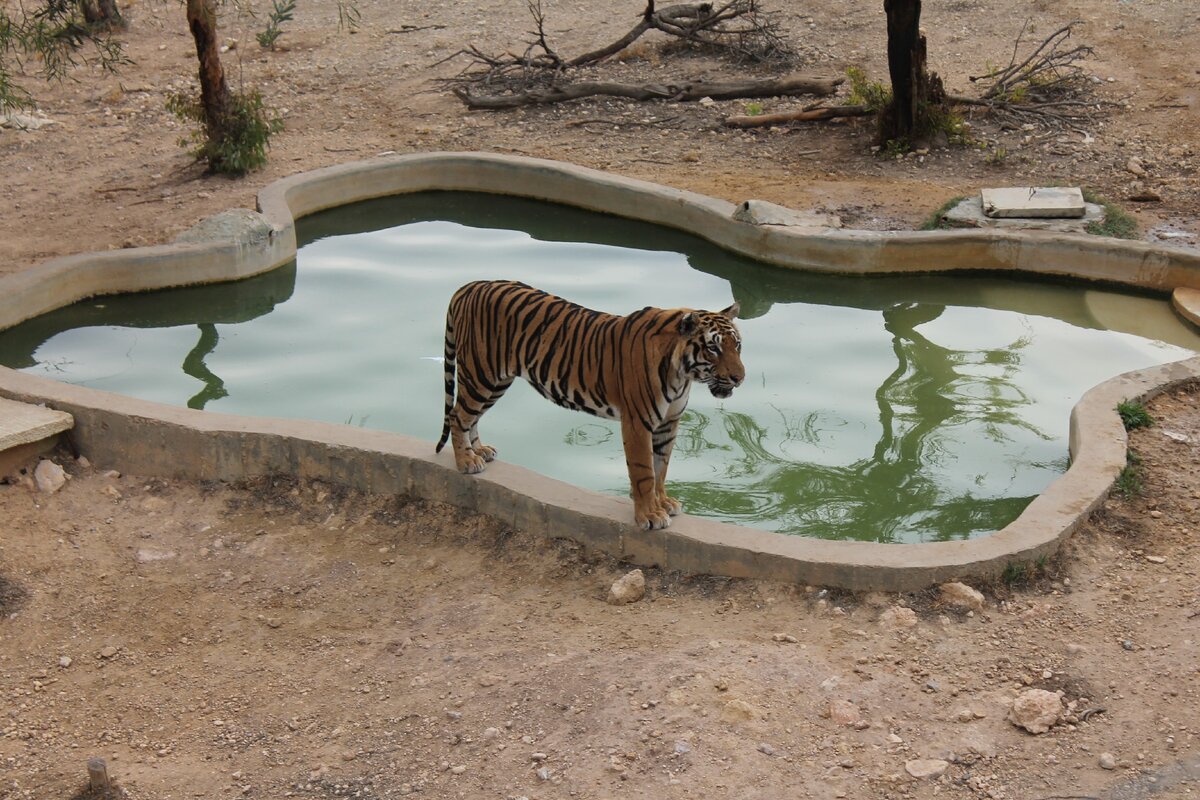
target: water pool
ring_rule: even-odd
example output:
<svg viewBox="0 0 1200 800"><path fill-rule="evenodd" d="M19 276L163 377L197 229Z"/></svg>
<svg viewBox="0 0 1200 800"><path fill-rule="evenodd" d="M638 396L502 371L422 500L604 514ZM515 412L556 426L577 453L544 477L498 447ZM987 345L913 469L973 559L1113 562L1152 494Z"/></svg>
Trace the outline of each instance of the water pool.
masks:
<svg viewBox="0 0 1200 800"><path fill-rule="evenodd" d="M446 301L458 285L479 278L514 278L606 312L625 313L645 305L720 308L740 300L747 382L730 400L718 401L698 386L680 430L668 483L690 512L786 533L874 541L926 541L980 536L1006 525L1066 467L1069 409L1087 388L1118 373L1191 355L1200 341L1163 300L1071 286L978 276L834 277L777 269L729 254L695 237L654 226L516 198L436 191L357 204L302 219L297 262L254 279L222 285L95 299L53 312L0 334L0 364L149 400L234 413L313 419L399 432L434 442L441 431L443 322ZM481 422L482 438L500 449L500 458L588 488L624 496L628 490L618 425L555 407L519 382Z"/></svg>

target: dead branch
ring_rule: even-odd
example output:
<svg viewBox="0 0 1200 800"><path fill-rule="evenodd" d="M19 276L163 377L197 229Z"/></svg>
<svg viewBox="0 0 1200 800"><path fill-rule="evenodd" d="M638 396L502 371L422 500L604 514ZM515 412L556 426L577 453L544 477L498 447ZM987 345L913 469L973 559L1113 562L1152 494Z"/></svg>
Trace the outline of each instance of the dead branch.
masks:
<svg viewBox="0 0 1200 800"><path fill-rule="evenodd" d="M970 82L988 81L981 97L948 96L947 100L953 103L981 107L998 116L1055 127L1074 128L1093 118L1105 108L1116 104L1091 98L1093 81L1080 62L1095 54L1091 46L1081 45L1069 48L1065 46L1079 20L1058 28L1023 58L1018 57L1021 41L1028 26L1027 21L1018 36L1008 65L981 76L970 76Z"/></svg>
<svg viewBox="0 0 1200 800"><path fill-rule="evenodd" d="M793 54L781 37L772 19L758 8L756 0L730 0L721 6L710 2L688 3L656 9L654 0L649 0L637 24L621 38L604 46L571 58L561 57L552 47L545 33L545 17L540 0L525 0L535 26L523 54L489 54L471 44L437 63L463 57L469 62L458 75L444 82L460 97L474 95L470 87L487 86L489 91L482 94L495 95L497 89L519 95L550 92L569 68L595 64L622 52L649 30L658 30L693 44L720 48L742 59L765 61L791 59Z"/></svg>
<svg viewBox="0 0 1200 800"><path fill-rule="evenodd" d="M750 115L737 115L726 118L724 124L729 127L742 128L763 127L797 121L812 121L846 117L868 116L875 113L862 104L826 107L806 108L772 114Z"/></svg>
<svg viewBox="0 0 1200 800"><path fill-rule="evenodd" d="M638 100L696 101L708 96L714 100L811 94L825 96L833 94L843 79L793 75L785 78L723 82L700 82L631 84L608 82L583 82L559 85L502 95L475 95L463 87L456 87L453 91L470 109L502 109L561 102L599 95L621 97Z"/></svg>

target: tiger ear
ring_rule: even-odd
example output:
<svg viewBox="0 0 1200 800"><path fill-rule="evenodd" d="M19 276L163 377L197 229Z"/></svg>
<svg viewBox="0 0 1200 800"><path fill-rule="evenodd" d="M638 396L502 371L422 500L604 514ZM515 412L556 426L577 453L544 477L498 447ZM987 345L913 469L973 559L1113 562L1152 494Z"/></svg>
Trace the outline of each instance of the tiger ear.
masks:
<svg viewBox="0 0 1200 800"><path fill-rule="evenodd" d="M740 311L740 302L735 301L733 304L719 312L724 316L731 320L736 319Z"/></svg>
<svg viewBox="0 0 1200 800"><path fill-rule="evenodd" d="M695 312L686 312L680 320L678 326L678 331L680 335L689 336L696 332L698 328Z"/></svg>

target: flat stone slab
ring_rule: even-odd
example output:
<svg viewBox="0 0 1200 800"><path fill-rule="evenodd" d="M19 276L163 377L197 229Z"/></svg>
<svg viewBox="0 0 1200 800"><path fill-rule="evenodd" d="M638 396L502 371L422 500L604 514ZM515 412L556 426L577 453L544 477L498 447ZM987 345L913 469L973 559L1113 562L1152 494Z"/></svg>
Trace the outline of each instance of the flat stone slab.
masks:
<svg viewBox="0 0 1200 800"><path fill-rule="evenodd" d="M1080 188L1048 187L1008 187L1004 188L986 188L981 190L981 199L984 215L993 218L1081 218L1086 214L1085 202Z"/></svg>
<svg viewBox="0 0 1200 800"><path fill-rule="evenodd" d="M0 398L0 452L23 445L37 442L73 427L74 420L71 414L43 407Z"/></svg>
<svg viewBox="0 0 1200 800"><path fill-rule="evenodd" d="M1094 222L1099 223L1105 219L1104 207L1097 204L1085 203L1085 212L1083 216L1075 219L1063 218L998 218L987 216L984 212L981 197L977 196L963 200L944 214L941 221L955 227L966 227L1035 230L1044 230L1068 233L1086 233L1089 225Z"/></svg>

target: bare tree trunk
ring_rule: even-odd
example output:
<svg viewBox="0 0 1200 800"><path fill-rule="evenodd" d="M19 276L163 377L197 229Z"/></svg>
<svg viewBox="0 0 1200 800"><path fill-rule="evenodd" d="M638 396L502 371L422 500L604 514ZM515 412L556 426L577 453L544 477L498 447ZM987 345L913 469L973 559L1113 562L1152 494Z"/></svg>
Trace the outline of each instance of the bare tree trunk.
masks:
<svg viewBox="0 0 1200 800"><path fill-rule="evenodd" d="M204 111L207 135L209 143L221 141L227 130L231 103L230 91L225 79L217 41L216 14L213 0L187 0L186 9L188 24L194 38L199 62L199 78L201 89L201 103Z"/></svg>
<svg viewBox="0 0 1200 800"><path fill-rule="evenodd" d="M929 107L943 103L944 93L940 79L926 70L926 39L920 32L921 0L884 0L884 6L887 17L887 47L889 71L893 96L892 104L882 113L880 121L880 144L895 141L913 144L915 139L926 132Z"/></svg>

